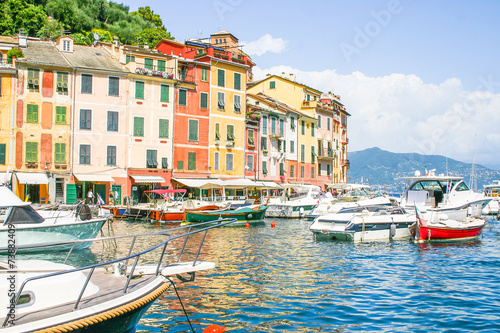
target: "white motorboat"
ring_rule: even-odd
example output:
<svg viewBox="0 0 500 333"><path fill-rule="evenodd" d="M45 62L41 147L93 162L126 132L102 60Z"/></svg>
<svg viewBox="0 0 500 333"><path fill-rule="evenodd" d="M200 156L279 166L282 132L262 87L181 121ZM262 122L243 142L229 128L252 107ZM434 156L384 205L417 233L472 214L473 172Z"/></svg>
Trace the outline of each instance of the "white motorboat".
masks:
<svg viewBox="0 0 500 333"><path fill-rule="evenodd" d="M410 184L401 199L400 205L409 211L414 212L417 206L424 218L430 222L438 221L440 214L445 214L450 220L463 220L469 216L481 216L483 208L492 200L481 193L477 193L469 189L463 180L463 177L453 176L437 175L432 171L427 175L423 176L417 171L415 177L406 177Z"/></svg>
<svg viewBox="0 0 500 333"><path fill-rule="evenodd" d="M369 206L376 206L385 205L389 206L396 205L395 200L384 194L371 190L370 185L354 184L333 184L328 187L335 190L335 192L343 192L328 200L322 200L312 212L306 216L311 219L313 219L321 215L336 213L345 208L351 208Z"/></svg>
<svg viewBox="0 0 500 333"><path fill-rule="evenodd" d="M271 198L269 201L268 208L266 212L266 217L285 218L302 218L311 213L314 208L320 203L320 197L322 192L320 187L313 185L289 184L281 184L284 190L281 196L277 198Z"/></svg>
<svg viewBox="0 0 500 333"><path fill-rule="evenodd" d="M92 242L116 242L127 245L124 252L129 255L113 257L88 266L80 267L68 265L66 260L71 260L72 250L67 254L63 262L55 262L43 260L16 260L14 255L0 260L0 278L7 283L0 283L0 293L5 296L0 297L0 332L31 332L35 331L54 332L135 332L135 328L140 318L154 301L168 288L175 285L173 281L176 275L182 282L193 281L197 271L215 268L215 263L199 260L205 236L210 229L232 223L233 219L226 222L210 226L202 226L193 231L189 228L176 228L153 233L97 238ZM109 251L99 258L109 258ZM66 242L75 244L86 241ZM97 247L105 251L104 245ZM147 248L143 249L140 244L144 244Z"/></svg>
<svg viewBox="0 0 500 333"><path fill-rule="evenodd" d="M18 197L7 187L1 185L0 190L0 208L2 212L0 216L0 253L6 252L13 248L19 249L21 246L61 241L60 242L94 238L101 229L105 222L109 220L111 216L107 216L93 217L89 207L86 205L77 205L73 211L36 211L29 202L24 202ZM76 244L78 249L86 248L91 245L91 242ZM57 249L60 250L65 247Z"/></svg>
<svg viewBox="0 0 500 333"><path fill-rule="evenodd" d="M499 197L500 189L500 180L498 180L492 184L484 185L484 192L483 192L486 197L491 198L491 200L484 208L482 213L486 215L499 215L500 211L500 195Z"/></svg>
<svg viewBox="0 0 500 333"><path fill-rule="evenodd" d="M310 227L316 238L321 239L342 240L358 242L369 241L399 239L409 237L410 233L408 227L417 221L415 213L409 213L402 207L383 206L371 206L350 208L346 208L337 213L321 215L316 218Z"/></svg>

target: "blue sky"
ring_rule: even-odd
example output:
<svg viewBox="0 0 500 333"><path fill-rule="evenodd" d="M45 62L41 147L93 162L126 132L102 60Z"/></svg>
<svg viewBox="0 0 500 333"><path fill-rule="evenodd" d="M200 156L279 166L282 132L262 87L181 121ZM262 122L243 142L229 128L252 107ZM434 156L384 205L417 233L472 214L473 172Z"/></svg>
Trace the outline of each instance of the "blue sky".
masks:
<svg viewBox="0 0 500 333"><path fill-rule="evenodd" d="M244 51L250 54L257 65L254 72L258 79L267 74L295 73L296 80L325 92L330 91L341 95L342 101L351 114L348 123L349 150L354 151L376 146L394 152L412 152L443 155L466 162L472 162L475 155L476 163L500 169L498 154L500 146L500 67L498 63L500 44L500 2L492 0L476 1L457 0L453 1L404 0L378 1L325 1L311 0L306 2L249 0L173 1L145 0L139 1L119 1L134 11L140 6L148 6L161 17L165 26L179 42L189 38L206 37L220 30L228 30L239 39Z"/></svg>

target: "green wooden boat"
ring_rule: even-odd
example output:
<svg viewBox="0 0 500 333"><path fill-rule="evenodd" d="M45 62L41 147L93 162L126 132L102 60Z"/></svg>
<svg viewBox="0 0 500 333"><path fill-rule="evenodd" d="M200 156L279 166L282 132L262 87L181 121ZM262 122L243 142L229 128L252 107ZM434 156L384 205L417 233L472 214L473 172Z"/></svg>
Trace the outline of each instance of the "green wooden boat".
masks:
<svg viewBox="0 0 500 333"><path fill-rule="evenodd" d="M245 222L255 222L264 220L265 213L268 207L267 205L253 205L249 206L245 206L232 210L223 210L201 211L185 211L185 220L182 222L189 223L197 223L202 222L215 221L219 219L236 218L238 223Z"/></svg>

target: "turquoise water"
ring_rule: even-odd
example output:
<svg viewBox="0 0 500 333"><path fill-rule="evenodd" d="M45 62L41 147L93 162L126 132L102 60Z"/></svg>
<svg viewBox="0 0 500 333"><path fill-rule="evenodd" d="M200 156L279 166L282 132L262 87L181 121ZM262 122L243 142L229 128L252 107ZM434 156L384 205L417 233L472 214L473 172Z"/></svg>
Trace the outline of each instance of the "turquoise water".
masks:
<svg viewBox="0 0 500 333"><path fill-rule="evenodd" d="M230 227L214 230L206 239L203 259L217 262L217 269L199 274L194 282L176 284L194 331L199 332L211 324L224 325L229 332L471 332L489 332L500 331L500 297L499 288L500 276L499 223L491 219L480 240L466 243L440 245L414 244L408 241L363 243L359 244L329 241L316 241L308 228L311 222L305 221L274 219L276 227L271 229L271 219L259 226L243 227ZM139 323L136 332L192 332L173 289L169 289L159 298ZM135 232L166 227L150 225L146 222L118 222Z"/></svg>

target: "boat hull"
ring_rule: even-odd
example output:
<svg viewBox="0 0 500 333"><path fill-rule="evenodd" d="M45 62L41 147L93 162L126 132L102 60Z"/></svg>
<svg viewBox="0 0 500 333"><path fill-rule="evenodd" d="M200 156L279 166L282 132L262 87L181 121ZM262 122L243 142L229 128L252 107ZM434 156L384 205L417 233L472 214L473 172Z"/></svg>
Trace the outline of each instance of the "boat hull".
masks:
<svg viewBox="0 0 500 333"><path fill-rule="evenodd" d="M369 225L365 226L361 225L354 225L346 229L346 224L334 226L323 224L311 225L310 229L314 234L317 239L322 239L346 241L359 242L371 241L394 240L408 238L410 234L408 227L412 222L407 222L395 223L391 229L392 221L384 224Z"/></svg>
<svg viewBox="0 0 500 333"><path fill-rule="evenodd" d="M214 221L223 219L234 218L239 222L252 222L263 221L266 211L268 207L264 206L262 207L254 207L256 208L244 207L236 210L220 211L186 211L185 218L185 223L194 223Z"/></svg>
<svg viewBox="0 0 500 333"><path fill-rule="evenodd" d="M434 227L436 226L429 227L419 226L417 235L417 230L416 226L410 227L410 233L411 235L417 243L428 242L448 242L472 240L477 239L481 234L484 225L480 225L482 226L478 226L467 228L459 229L444 227Z"/></svg>
<svg viewBox="0 0 500 333"><path fill-rule="evenodd" d="M270 205L266 213L265 217L280 218L303 218L310 214L314 209L317 205L317 203L314 204L300 205L293 206L295 205L289 205L285 204L281 205L278 204Z"/></svg>
<svg viewBox="0 0 500 333"><path fill-rule="evenodd" d="M28 227L25 226L21 227L17 225L15 229L0 229L0 244L3 244L0 248L0 253L8 252L7 244L12 244L16 247L46 243L63 242L68 242L77 240L90 239L96 237L107 219L97 219L99 220L81 221L60 225ZM93 242L83 242L75 244L75 249L81 249L88 248ZM50 247L50 250L65 250L71 248L72 244L61 245ZM28 250L18 249L18 252L24 252ZM30 249L31 253L36 249Z"/></svg>

